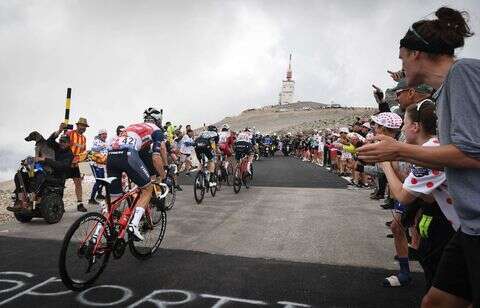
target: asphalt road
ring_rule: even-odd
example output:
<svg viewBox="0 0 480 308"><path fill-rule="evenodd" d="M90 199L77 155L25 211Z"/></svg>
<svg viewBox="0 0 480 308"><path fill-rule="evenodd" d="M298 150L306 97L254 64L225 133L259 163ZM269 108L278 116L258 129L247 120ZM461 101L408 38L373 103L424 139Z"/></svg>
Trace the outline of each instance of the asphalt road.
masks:
<svg viewBox="0 0 480 308"><path fill-rule="evenodd" d="M383 223L390 218L390 212L380 210L377 202L368 200L368 190L346 190L346 181L329 173L325 169L292 158L276 157L256 162L254 186L235 195L230 187L224 187L215 198L208 196L201 205L196 205L193 199L192 177L181 178L185 190L178 194L176 205L168 214L167 232L162 247L154 257L146 261L138 261L127 252L121 260L111 260L95 286L81 293L68 292L58 280L58 256L62 239L67 229L80 214L69 211L58 225L47 225L40 219L27 224L11 223L0 226L0 307L166 307L175 305L181 307L245 307L260 306L285 307L417 307L421 299L424 281L418 265L412 263L414 281L411 286L395 289L381 288L381 279L394 273L398 266L393 260L393 242L385 237L388 232Z"/></svg>

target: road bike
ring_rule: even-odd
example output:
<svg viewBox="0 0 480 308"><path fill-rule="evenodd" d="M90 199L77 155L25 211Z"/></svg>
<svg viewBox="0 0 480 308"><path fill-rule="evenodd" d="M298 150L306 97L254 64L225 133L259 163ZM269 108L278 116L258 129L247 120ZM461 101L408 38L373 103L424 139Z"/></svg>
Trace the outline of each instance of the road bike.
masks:
<svg viewBox="0 0 480 308"><path fill-rule="evenodd" d="M113 202L111 201L109 185L117 178L111 177L98 179L106 183L106 199L102 206L102 213L92 212L83 215L74 222L65 235L60 252L59 265L60 278L67 288L76 291L84 290L94 283L104 270L112 254L115 259L121 258L126 250L127 244L133 256L141 260L148 259L156 252L162 241L166 230L167 218L165 206L165 198L169 192L167 184L152 182L153 187L152 198L139 225L139 229L145 240L139 242L128 230L128 225L134 214L136 205L140 197L141 188L137 187L128 190Z"/></svg>
<svg viewBox="0 0 480 308"><path fill-rule="evenodd" d="M207 180L209 172L207 168L208 166L208 161L206 158L205 154L202 153L200 164L200 168L195 177L194 182L194 196L195 200L198 204L202 203L206 191L209 191L214 198L218 188L216 185L211 185L210 181L211 182L216 182L216 176L215 172L210 174L210 180Z"/></svg>
<svg viewBox="0 0 480 308"><path fill-rule="evenodd" d="M250 182L253 178L253 164L250 165L251 173L248 172L248 162L249 158L248 155L243 154L243 156L237 164L234 174L233 183L233 188L235 193L237 193L241 190L242 184L248 189L250 186Z"/></svg>
<svg viewBox="0 0 480 308"><path fill-rule="evenodd" d="M221 154L220 156L219 165L218 163L215 173L216 171L218 181L217 184L219 190L224 183L225 185L229 186L233 184L233 172L234 174L233 164L229 162L226 156L227 155Z"/></svg>
<svg viewBox="0 0 480 308"><path fill-rule="evenodd" d="M168 187L168 193L165 198L164 203L165 201L165 208L167 211L172 209L176 200L176 194L177 188L176 190L177 182L176 184L177 165L172 163L166 169L166 177L164 182Z"/></svg>

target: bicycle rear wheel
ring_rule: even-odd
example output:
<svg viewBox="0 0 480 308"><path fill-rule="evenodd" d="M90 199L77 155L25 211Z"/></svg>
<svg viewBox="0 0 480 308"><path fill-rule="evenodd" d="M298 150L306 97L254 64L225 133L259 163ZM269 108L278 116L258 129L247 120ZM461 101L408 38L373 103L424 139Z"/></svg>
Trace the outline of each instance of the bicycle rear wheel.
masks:
<svg viewBox="0 0 480 308"><path fill-rule="evenodd" d="M240 177L240 170L237 168L234 175L233 182L233 188L235 193L238 193L240 190L242 185L242 181Z"/></svg>
<svg viewBox="0 0 480 308"><path fill-rule="evenodd" d="M202 202L205 194L205 175L202 173L204 172L198 172L195 178L194 183L194 193L195 201L199 204Z"/></svg>
<svg viewBox="0 0 480 308"><path fill-rule="evenodd" d="M215 197L216 193L218 189L218 187L216 186L209 185L210 189L210 194L211 192L212 197ZM217 183L218 186L219 180L215 173L212 173L210 176L210 182L214 182Z"/></svg>
<svg viewBox="0 0 480 308"><path fill-rule="evenodd" d="M228 167L226 169L226 182L228 186L229 186L233 185L234 177L234 173L233 164L228 164Z"/></svg>
<svg viewBox="0 0 480 308"><path fill-rule="evenodd" d="M149 206L140 222L139 227L140 232L145 239L142 241L137 241L134 236L129 236L129 248L133 256L140 260L144 260L149 258L156 252L164 237L167 223L167 214L163 209L159 210L155 204L150 203Z"/></svg>
<svg viewBox="0 0 480 308"><path fill-rule="evenodd" d="M68 289L75 291L80 291L89 287L98 278L105 268L109 259L111 251L111 243L114 237L111 226L107 223L106 218L100 214L92 212L84 215L75 221L66 234L63 241L60 253L59 264L59 272L62 281ZM97 226L101 226L98 232L96 232ZM97 233L97 240L95 238L94 233Z"/></svg>

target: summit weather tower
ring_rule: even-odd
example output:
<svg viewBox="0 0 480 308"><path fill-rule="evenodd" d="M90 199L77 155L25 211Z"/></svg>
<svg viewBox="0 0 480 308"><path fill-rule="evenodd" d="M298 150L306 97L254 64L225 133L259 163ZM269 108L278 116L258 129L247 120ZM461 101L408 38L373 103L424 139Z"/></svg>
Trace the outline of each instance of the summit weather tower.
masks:
<svg viewBox="0 0 480 308"><path fill-rule="evenodd" d="M281 91L279 95L279 105L293 103L294 96L293 98L294 92L295 82L292 77L293 75L291 65L292 55L290 54L288 70L287 69L286 79L282 81L282 86Z"/></svg>

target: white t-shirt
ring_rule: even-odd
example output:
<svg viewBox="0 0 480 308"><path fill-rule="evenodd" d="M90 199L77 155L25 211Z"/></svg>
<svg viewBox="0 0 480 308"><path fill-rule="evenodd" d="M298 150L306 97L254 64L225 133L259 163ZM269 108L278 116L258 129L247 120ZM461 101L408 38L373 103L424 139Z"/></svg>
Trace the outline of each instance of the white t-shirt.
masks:
<svg viewBox="0 0 480 308"><path fill-rule="evenodd" d="M403 183L403 187L415 196L418 196L422 194L427 195L432 195L439 206L442 212L455 230L457 230L460 226L459 218L453 206L453 201L448 191L445 172L426 168L414 165L413 165L410 173ZM440 146L439 142L437 138L433 137L423 144L422 146Z"/></svg>
<svg viewBox="0 0 480 308"><path fill-rule="evenodd" d="M241 132L237 135L236 142L240 142L240 141L252 143L253 135L252 133L247 131L242 131L244 132Z"/></svg>
<svg viewBox="0 0 480 308"><path fill-rule="evenodd" d="M188 136L189 135L184 135L180 141L179 144L180 152L183 154L187 154L191 155L194 149L194 146L188 146L184 143L186 142L193 143L193 139Z"/></svg>

